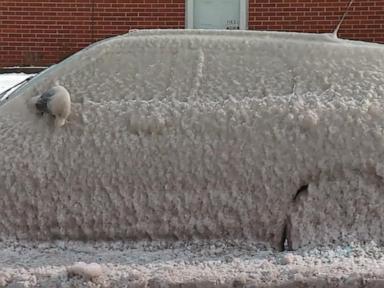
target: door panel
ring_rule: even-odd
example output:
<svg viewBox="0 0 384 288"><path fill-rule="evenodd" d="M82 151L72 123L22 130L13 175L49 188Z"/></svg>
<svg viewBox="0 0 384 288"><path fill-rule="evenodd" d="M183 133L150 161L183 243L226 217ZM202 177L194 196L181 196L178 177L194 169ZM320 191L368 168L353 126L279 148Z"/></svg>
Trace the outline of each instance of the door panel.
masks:
<svg viewBox="0 0 384 288"><path fill-rule="evenodd" d="M240 0L194 0L194 28L203 29L239 29L240 15Z"/></svg>

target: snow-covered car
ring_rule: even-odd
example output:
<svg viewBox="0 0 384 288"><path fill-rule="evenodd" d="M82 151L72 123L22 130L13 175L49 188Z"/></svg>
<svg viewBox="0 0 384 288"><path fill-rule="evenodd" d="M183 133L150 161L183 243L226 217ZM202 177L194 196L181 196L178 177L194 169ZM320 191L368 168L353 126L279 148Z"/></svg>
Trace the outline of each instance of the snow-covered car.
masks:
<svg viewBox="0 0 384 288"><path fill-rule="evenodd" d="M278 249L293 249L306 245L353 241L384 240L383 218L384 210L383 180L384 174L384 45L342 40L326 35L269 32L149 30L135 32L96 43L36 76L0 104L0 234L3 238L16 237L20 239L136 239L249 239L266 243ZM58 80L71 94L71 113L66 124L61 129L54 126L50 115L40 115L28 104L30 99L49 89Z"/></svg>

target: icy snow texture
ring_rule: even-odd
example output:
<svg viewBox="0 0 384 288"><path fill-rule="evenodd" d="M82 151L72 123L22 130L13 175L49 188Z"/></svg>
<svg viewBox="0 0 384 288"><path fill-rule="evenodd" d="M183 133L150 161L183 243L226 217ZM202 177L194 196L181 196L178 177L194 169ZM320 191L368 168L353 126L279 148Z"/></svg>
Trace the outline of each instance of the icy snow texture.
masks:
<svg viewBox="0 0 384 288"><path fill-rule="evenodd" d="M78 276L82 277L86 280L91 281L102 276L103 272L103 271L102 267L98 264L96 263L92 263L88 264L83 262L78 262L73 265L67 268L67 273L71 276Z"/></svg>
<svg viewBox="0 0 384 288"><path fill-rule="evenodd" d="M189 288L194 287L211 288L234 288L238 287L257 288L362 288L384 288L383 272L384 268L384 248L371 243L366 245L349 245L331 250L325 249L314 249L309 251L301 249L294 252L273 253L249 242L229 241L205 241L160 243L156 242L131 244L125 243L83 243L58 241L54 243L37 243L25 242L0 243L0 288L3 282L8 287L48 287L75 288L90 287L136 288L168 287ZM73 265L77 261L85 262ZM89 264L95 261L100 264ZM94 274L98 277L88 277Z"/></svg>
<svg viewBox="0 0 384 288"><path fill-rule="evenodd" d="M384 147L383 135L384 49L381 45L335 39L330 35L254 32L155 31L136 32L107 40L92 46L40 74L13 94L10 100L0 106L0 233L3 238L14 237L21 239L134 239L253 239L281 249L286 237L291 248L314 244L366 239L383 240L382 190ZM28 99L46 90L57 79L70 91L73 104L69 122L61 129L55 129L46 117L39 117L26 106Z"/></svg>

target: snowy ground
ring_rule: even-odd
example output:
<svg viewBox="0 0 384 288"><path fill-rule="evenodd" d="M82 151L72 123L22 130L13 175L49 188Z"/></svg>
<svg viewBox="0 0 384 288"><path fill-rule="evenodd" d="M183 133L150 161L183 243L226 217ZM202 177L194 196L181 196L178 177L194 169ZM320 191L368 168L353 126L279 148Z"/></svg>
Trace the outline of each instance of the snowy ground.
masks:
<svg viewBox="0 0 384 288"><path fill-rule="evenodd" d="M384 287L383 269L384 265L383 248L370 243L364 246L356 245L327 249L300 250L293 252L275 253L251 242L204 241L167 243L163 242L141 243L124 243L120 242L89 244L59 241L52 243L5 242L0 244L0 285L12 284L6 287L282 287Z"/></svg>
<svg viewBox="0 0 384 288"><path fill-rule="evenodd" d="M5 74L0 74L0 93L1 93L19 83L23 81L29 77L34 75L35 74L15 73L9 73ZM8 95L18 87L15 87L15 88L11 90L1 97L0 96L0 101Z"/></svg>

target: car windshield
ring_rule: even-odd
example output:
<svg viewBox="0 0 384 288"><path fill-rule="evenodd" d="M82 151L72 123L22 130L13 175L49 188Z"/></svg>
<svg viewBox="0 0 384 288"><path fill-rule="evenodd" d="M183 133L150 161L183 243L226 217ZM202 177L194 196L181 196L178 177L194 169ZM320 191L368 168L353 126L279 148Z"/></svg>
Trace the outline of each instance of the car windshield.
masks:
<svg viewBox="0 0 384 288"><path fill-rule="evenodd" d="M5 74L0 82L0 105L2 104L11 97L13 93L26 84L30 80L35 77L35 74L14 73L7 74Z"/></svg>

